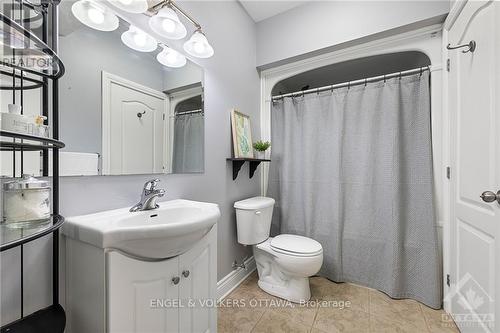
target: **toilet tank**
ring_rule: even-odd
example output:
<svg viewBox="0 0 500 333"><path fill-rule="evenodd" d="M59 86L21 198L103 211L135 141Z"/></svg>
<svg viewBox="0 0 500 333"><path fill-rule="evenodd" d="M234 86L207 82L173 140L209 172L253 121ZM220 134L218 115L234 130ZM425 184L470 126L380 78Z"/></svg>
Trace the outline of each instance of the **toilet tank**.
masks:
<svg viewBox="0 0 500 333"><path fill-rule="evenodd" d="M236 202L233 206L236 210L237 227L238 243L245 245L251 245L258 244L269 238L273 208L275 203L274 199L266 197L255 197Z"/></svg>

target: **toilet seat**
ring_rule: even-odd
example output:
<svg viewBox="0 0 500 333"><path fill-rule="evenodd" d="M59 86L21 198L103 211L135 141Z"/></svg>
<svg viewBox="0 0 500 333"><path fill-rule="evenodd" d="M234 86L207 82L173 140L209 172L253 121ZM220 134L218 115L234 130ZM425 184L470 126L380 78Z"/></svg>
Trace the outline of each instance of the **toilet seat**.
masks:
<svg viewBox="0 0 500 333"><path fill-rule="evenodd" d="M287 234L283 234L275 237L270 241L270 246L272 250L282 254L294 256L305 257L316 256L322 253L322 247L320 243L310 238L297 235Z"/></svg>

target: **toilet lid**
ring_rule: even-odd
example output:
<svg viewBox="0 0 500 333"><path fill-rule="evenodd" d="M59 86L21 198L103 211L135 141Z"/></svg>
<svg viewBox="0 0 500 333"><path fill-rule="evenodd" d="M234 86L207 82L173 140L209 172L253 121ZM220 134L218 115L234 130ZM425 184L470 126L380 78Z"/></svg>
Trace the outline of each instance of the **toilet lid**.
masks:
<svg viewBox="0 0 500 333"><path fill-rule="evenodd" d="M314 254L322 251L322 247L320 243L313 239L301 236L288 234L284 234L276 236L272 239L270 243L271 247L275 249L292 253L303 254Z"/></svg>

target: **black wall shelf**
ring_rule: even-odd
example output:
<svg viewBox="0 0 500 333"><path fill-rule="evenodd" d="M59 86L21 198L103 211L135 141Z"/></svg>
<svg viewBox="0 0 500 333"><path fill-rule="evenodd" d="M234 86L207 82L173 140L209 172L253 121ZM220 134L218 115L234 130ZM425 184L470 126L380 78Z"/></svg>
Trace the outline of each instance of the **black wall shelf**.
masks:
<svg viewBox="0 0 500 333"><path fill-rule="evenodd" d="M268 159L244 158L228 158L225 160L233 162L232 163L232 167L233 175L232 179L235 181L241 168L245 162L249 162L249 178L252 178L257 168L260 164L262 162L269 162L272 160Z"/></svg>

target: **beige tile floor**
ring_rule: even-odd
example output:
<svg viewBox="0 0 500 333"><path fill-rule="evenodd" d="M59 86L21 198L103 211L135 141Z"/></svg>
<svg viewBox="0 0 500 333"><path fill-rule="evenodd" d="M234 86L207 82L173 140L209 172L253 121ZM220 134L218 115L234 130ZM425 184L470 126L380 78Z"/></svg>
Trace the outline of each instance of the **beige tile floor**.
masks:
<svg viewBox="0 0 500 333"><path fill-rule="evenodd" d="M422 332L435 333L458 332L457 328L446 313L441 310L434 310L412 300L395 300L378 291L347 283L338 284L321 277L311 277L311 285L312 301L317 301L309 306L295 305L265 293L257 285L257 275L255 271L221 303L218 312L218 333L266 332L270 333L289 332L331 333L344 332L380 332L417 333Z"/></svg>

